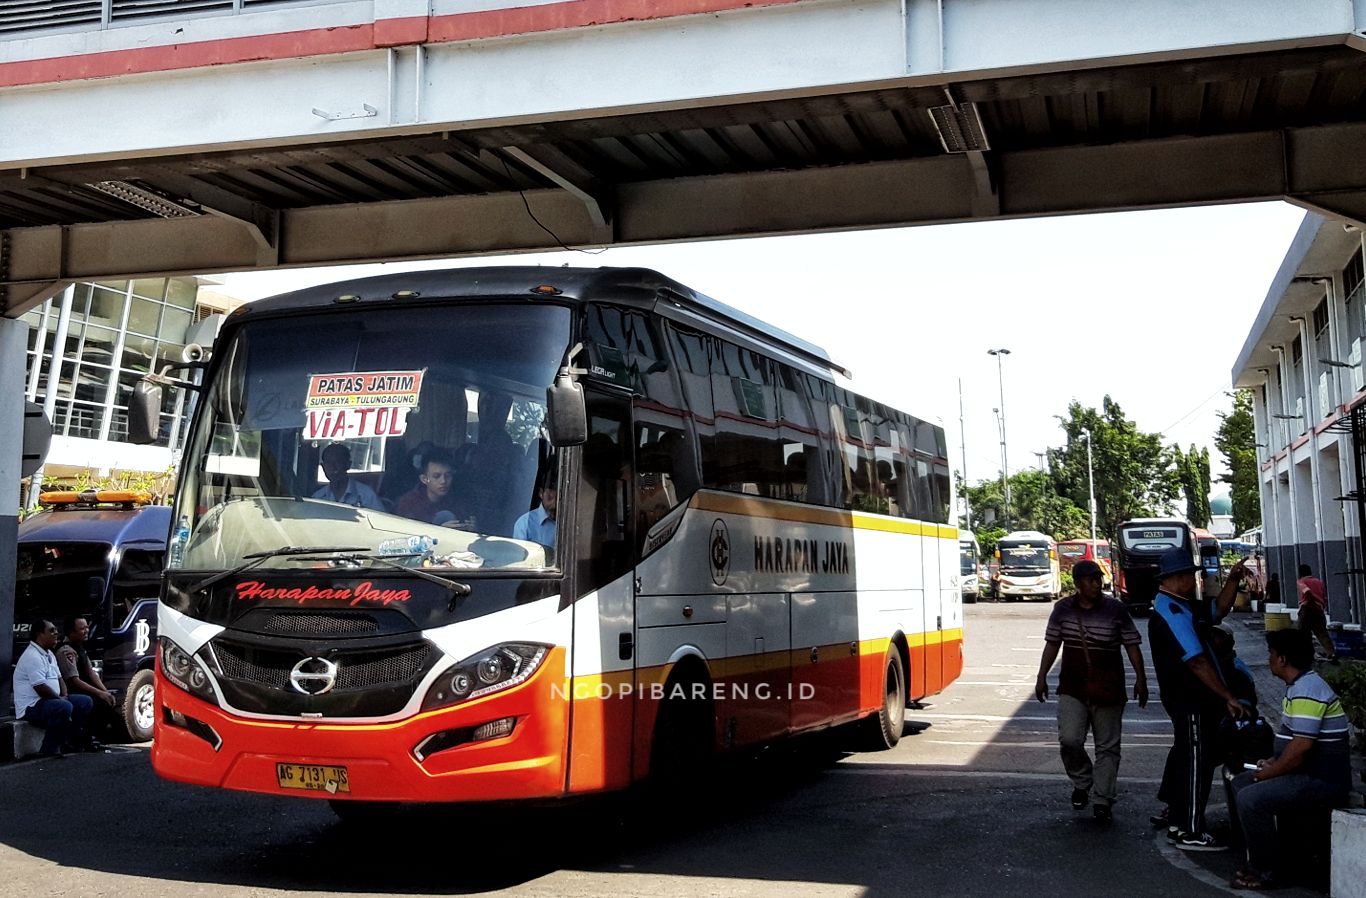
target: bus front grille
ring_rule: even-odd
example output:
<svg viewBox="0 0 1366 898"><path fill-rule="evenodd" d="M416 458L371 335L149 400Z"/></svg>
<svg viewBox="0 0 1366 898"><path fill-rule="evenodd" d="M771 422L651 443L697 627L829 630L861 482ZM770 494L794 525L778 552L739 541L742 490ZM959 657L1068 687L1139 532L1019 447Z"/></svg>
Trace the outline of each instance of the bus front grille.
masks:
<svg viewBox="0 0 1366 898"><path fill-rule="evenodd" d="M277 635L312 637L343 636L347 637L370 635L379 632L379 620L368 614L300 612L274 612L261 621L261 632Z"/></svg>
<svg viewBox="0 0 1366 898"><path fill-rule="evenodd" d="M427 642L377 649L353 649L328 651L317 654L337 664L336 679L332 691L348 691L414 685L427 666L432 649ZM315 655L309 653L256 646L229 640L215 640L212 645L222 675L228 680L280 690L293 691L290 674L300 662Z"/></svg>

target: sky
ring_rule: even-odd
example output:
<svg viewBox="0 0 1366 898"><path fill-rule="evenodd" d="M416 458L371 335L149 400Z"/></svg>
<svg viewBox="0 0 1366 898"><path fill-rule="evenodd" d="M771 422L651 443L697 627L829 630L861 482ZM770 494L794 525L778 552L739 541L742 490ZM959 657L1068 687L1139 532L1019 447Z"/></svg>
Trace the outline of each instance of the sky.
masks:
<svg viewBox="0 0 1366 898"><path fill-rule="evenodd" d="M494 264L648 267L815 343L848 369L861 393L945 427L954 469L966 468L971 482L999 476L1001 454L996 415L1003 385L1009 471L1039 466L1037 453L1064 442L1058 420L1072 400L1097 408L1108 393L1142 430L1163 433L1166 442L1210 447L1216 478L1224 466L1212 441L1220 411L1229 409L1230 371L1304 212L1280 202L854 232L609 249L597 254L571 252L219 275L226 293L248 300L320 283L398 271ZM999 369L989 348L1009 348ZM964 414L960 438L959 380Z"/></svg>

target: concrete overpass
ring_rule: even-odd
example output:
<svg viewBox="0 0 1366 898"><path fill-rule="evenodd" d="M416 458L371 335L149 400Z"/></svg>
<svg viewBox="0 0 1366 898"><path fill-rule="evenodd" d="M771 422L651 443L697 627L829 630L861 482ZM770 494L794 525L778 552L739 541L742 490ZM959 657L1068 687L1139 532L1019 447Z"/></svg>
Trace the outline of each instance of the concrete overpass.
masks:
<svg viewBox="0 0 1366 898"><path fill-rule="evenodd" d="M1280 198L1338 217L1366 220L1366 0L844 0L66 0L0 0L0 421L19 422L25 333L13 318L74 280L705 239ZM0 510L17 508L17 436L0 428ZM0 619L6 607L15 518L0 513Z"/></svg>

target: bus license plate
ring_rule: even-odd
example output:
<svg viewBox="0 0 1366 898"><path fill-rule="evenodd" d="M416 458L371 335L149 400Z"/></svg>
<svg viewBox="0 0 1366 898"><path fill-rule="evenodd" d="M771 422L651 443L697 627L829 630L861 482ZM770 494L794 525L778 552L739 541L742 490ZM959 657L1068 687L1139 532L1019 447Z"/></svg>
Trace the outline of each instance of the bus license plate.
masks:
<svg viewBox="0 0 1366 898"><path fill-rule="evenodd" d="M321 791L331 794L350 793L347 768L342 766L332 766L277 763L277 778L279 786L283 788L310 791Z"/></svg>

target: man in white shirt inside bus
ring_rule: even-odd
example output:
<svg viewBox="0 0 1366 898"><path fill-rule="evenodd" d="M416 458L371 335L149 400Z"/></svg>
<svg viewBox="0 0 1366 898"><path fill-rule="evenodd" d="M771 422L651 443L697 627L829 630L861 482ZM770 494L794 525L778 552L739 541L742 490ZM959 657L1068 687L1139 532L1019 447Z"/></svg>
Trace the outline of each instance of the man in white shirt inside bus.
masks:
<svg viewBox="0 0 1366 898"><path fill-rule="evenodd" d="M84 725L93 708L92 698L84 695L69 695L53 650L59 639L59 629L51 620L37 620L32 627L30 642L15 664L13 679L13 690L16 717L46 730L39 754L45 757L61 757L64 743L79 741L84 731Z"/></svg>
<svg viewBox="0 0 1366 898"><path fill-rule="evenodd" d="M519 517L513 527L513 538L538 543L551 549L555 545L557 492L556 486L552 484L543 487L539 492L540 503L537 508L531 510Z"/></svg>
<svg viewBox="0 0 1366 898"><path fill-rule="evenodd" d="M350 450L345 444L334 442L325 447L321 454L320 463L328 482L314 493L313 498L322 499L373 510L383 510L383 505L373 488L349 475L352 458Z"/></svg>

